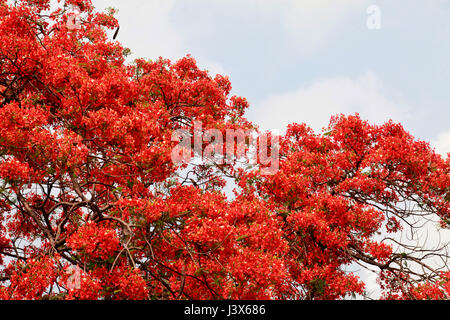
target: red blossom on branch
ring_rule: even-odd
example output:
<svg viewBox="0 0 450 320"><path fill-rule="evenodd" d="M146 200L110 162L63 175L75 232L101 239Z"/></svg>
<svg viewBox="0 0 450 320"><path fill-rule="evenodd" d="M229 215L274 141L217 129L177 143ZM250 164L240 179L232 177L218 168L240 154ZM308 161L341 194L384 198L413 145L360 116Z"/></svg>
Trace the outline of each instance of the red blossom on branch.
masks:
<svg viewBox="0 0 450 320"><path fill-rule="evenodd" d="M357 115L333 117L324 133L315 133L304 124L292 124L280 139L279 170L265 176L261 164L247 167L234 160L223 163L173 163L171 156L177 142L171 139L175 131L183 128L193 139L195 122L202 124L202 130L254 129L255 125L243 118L249 104L245 98L230 96L231 84L228 78L199 69L194 58L187 56L175 62L162 58L152 61L139 59L129 65L124 62L128 49L108 38L106 31L119 25L113 13L97 13L89 0L63 1L49 15L50 1L43 0L0 2L0 299L341 299L351 295L364 294L365 283L345 267L353 263L376 270L386 299L449 299L449 266L435 266L427 261L431 256L446 261L445 245L433 250L394 241L392 237L403 229L417 230L416 220L434 217L444 229L450 226L449 193L450 183L449 162L429 148L428 143L415 139L398 124L371 125ZM225 179L236 181L234 197L226 197ZM77 28L67 27L76 6L80 14ZM79 278L75 286L68 285L74 275L71 268L76 268Z"/></svg>

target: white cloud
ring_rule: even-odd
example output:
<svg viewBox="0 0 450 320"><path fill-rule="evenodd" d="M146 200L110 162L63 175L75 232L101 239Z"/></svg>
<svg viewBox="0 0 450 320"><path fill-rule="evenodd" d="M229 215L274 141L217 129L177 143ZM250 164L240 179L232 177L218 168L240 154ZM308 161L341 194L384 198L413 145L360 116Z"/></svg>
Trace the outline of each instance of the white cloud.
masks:
<svg viewBox="0 0 450 320"><path fill-rule="evenodd" d="M366 9L370 4L370 0L279 0L275 1L259 0L248 0L244 1L234 0L228 0L227 3L231 6L245 8L251 12L276 16L279 20L284 29L284 33L286 41L295 48L301 49L298 51L304 54L312 54L317 50L326 46L328 40L334 35L336 35L336 29L342 24L347 22L350 15L358 15L361 19L361 24L365 26Z"/></svg>
<svg viewBox="0 0 450 320"><path fill-rule="evenodd" d="M285 30L286 41L299 49L302 54L311 54L324 47L328 41L336 32L336 27L345 22L351 13L362 15L361 24L364 22L368 0L347 0L343 1L327 0L280 0L276 2L261 0L250 0L244 2L230 1L227 6L249 7L256 12L277 15ZM160 56L174 60L184 56L191 51L189 47L183 31L178 29L171 19L173 10L177 4L178 0L134 0L130 1L116 0L93 0L94 5L99 9L114 7L119 9L118 17L121 27L118 38L121 42L133 52L133 58L142 57L155 59ZM200 57L196 55L199 61L208 62L206 69L210 69L214 72L223 73L223 67L211 57ZM208 3L207 6L214 6L214 3Z"/></svg>
<svg viewBox="0 0 450 320"><path fill-rule="evenodd" d="M332 36L337 26L341 23L345 21L349 14L360 12L362 24L366 13L366 8L370 3L366 0L348 0L344 1L328 0L289 0L287 3L283 21L288 37L293 43L300 47L303 52L310 53L326 44L328 39Z"/></svg>
<svg viewBox="0 0 450 320"><path fill-rule="evenodd" d="M222 65L214 61L212 61L205 59L199 58L198 60L194 55L194 58L196 58L198 67L203 70L208 70L210 74L213 78L216 74L225 75L223 76L230 75Z"/></svg>
<svg viewBox="0 0 450 320"><path fill-rule="evenodd" d="M175 0L135 0L127 2L120 0L94 0L93 2L96 8L100 10L107 7L113 7L119 10L117 17L119 20L120 28L118 40L127 47L134 53L134 57L157 58L160 56L173 59L178 58L185 55L183 39L180 34L170 22L170 14L175 4Z"/></svg>
<svg viewBox="0 0 450 320"><path fill-rule="evenodd" d="M126 2L122 0L94 0L94 4L97 9L101 10L108 7L113 7L119 10L117 16L120 26L120 30L117 40L130 49L133 53L132 58L145 58L156 59L159 57L168 58L174 61L184 56L189 53L187 45L182 32L179 31L171 21L171 14L176 4L176 0L135 0ZM200 68L209 70L214 75L217 73L226 74L224 69L221 64L206 58L195 56Z"/></svg>
<svg viewBox="0 0 450 320"><path fill-rule="evenodd" d="M330 116L341 113L350 114L359 113L362 118L374 123L381 123L391 119L395 121L404 123L406 112L397 104L389 100L384 94L382 81L372 72L368 72L356 78L344 76L321 80L317 81L306 87L301 87L295 91L268 97L260 105L256 105L254 110L258 112L252 120L261 125L265 129L275 129L284 130L287 125L294 122L299 123L304 122L317 131L328 125Z"/></svg>
<svg viewBox="0 0 450 320"><path fill-rule="evenodd" d="M436 139L431 142L431 145L435 148L436 152L442 154L440 155L446 156L448 152L449 154L450 152L450 131L448 131L440 134Z"/></svg>

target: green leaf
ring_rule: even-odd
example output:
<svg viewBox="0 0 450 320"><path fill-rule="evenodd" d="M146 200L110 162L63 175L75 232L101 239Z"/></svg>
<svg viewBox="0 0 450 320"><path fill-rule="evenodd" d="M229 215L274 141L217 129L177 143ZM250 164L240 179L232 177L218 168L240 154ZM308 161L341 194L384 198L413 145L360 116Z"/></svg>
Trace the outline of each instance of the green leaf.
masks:
<svg viewBox="0 0 450 320"><path fill-rule="evenodd" d="M178 259L183 255L184 249L180 249L176 251L175 254L175 258Z"/></svg>
<svg viewBox="0 0 450 320"><path fill-rule="evenodd" d="M237 240L238 241L243 241L245 239L251 237L248 235L242 235L238 237Z"/></svg>
<svg viewBox="0 0 450 320"><path fill-rule="evenodd" d="M200 275L204 274L204 270L201 268L197 269L194 273L194 276L202 276Z"/></svg>

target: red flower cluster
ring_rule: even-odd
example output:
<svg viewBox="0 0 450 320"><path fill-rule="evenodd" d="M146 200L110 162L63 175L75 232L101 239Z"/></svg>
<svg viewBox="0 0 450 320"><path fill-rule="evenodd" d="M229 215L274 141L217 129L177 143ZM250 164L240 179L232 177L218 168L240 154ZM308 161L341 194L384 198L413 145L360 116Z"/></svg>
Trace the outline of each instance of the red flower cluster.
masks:
<svg viewBox="0 0 450 320"><path fill-rule="evenodd" d="M106 260L114 255L114 254L118 249L120 243L115 230L111 228L101 226L90 221L88 221L85 225L79 227L77 231L67 238L67 245L74 250L75 250L80 254L83 261L90 260Z"/></svg>
<svg viewBox="0 0 450 320"><path fill-rule="evenodd" d="M271 175L263 175L258 165L244 169L240 163L174 164L170 155L177 142L171 139L175 130L184 129L194 137L194 122L201 122L203 130L251 129L255 126L242 117L249 105L245 98L230 96L231 86L229 78L219 75L212 77L189 56L174 62L161 58L154 61L139 59L131 64L125 64L126 48L108 38L106 30L118 27L113 11L97 14L88 0L67 0L49 15L49 0L19 0L12 3L0 0L0 230L0 299L340 299L349 295L364 294L364 282L345 268L354 262L380 270L380 282L387 298L449 298L449 274L425 267L417 252L401 252L390 242L380 239L380 232L394 236L412 219L432 215L447 229L450 224L449 191L450 185L449 162L431 150L427 143L415 139L398 124L371 125L357 116L335 116L323 134L316 134L304 124L292 124L280 141L279 171ZM71 9L81 11L79 27L70 29ZM225 179L237 182L233 197L226 197ZM432 272L420 274L407 263L415 263ZM68 271L72 268L80 271L74 274Z"/></svg>

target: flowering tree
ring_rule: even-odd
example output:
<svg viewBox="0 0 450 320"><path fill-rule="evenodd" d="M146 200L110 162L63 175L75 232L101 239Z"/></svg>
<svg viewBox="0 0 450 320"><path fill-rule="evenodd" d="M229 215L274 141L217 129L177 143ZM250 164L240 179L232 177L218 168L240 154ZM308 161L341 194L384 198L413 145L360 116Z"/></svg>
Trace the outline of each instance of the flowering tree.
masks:
<svg viewBox="0 0 450 320"><path fill-rule="evenodd" d="M279 171L263 175L264 162L245 168L236 161L191 164L173 161L173 150L178 145L173 133L183 130L195 138L194 122L223 134L228 130L249 130L255 127L243 117L248 105L245 98L230 96L231 86L228 78L220 75L212 76L197 67L194 59L188 56L174 63L162 58L155 61L139 59L132 64L124 63L128 50L108 37L107 30L119 27L113 11L97 13L88 0L65 0L52 10L48 0L19 0L12 4L0 1L0 299L337 299L364 293L364 282L344 268L353 263L376 269L385 297L403 299L446 298L450 297L450 275L446 260L446 244L430 249L397 240L394 236L403 228L420 229L417 220L436 218L444 230L450 226L449 199L450 185L449 162L431 150L428 144L415 139L398 124L371 125L357 116L335 116L326 131L318 135L305 125L290 125L275 154L279 159ZM236 182L234 197L227 197L225 192L226 178Z"/></svg>

